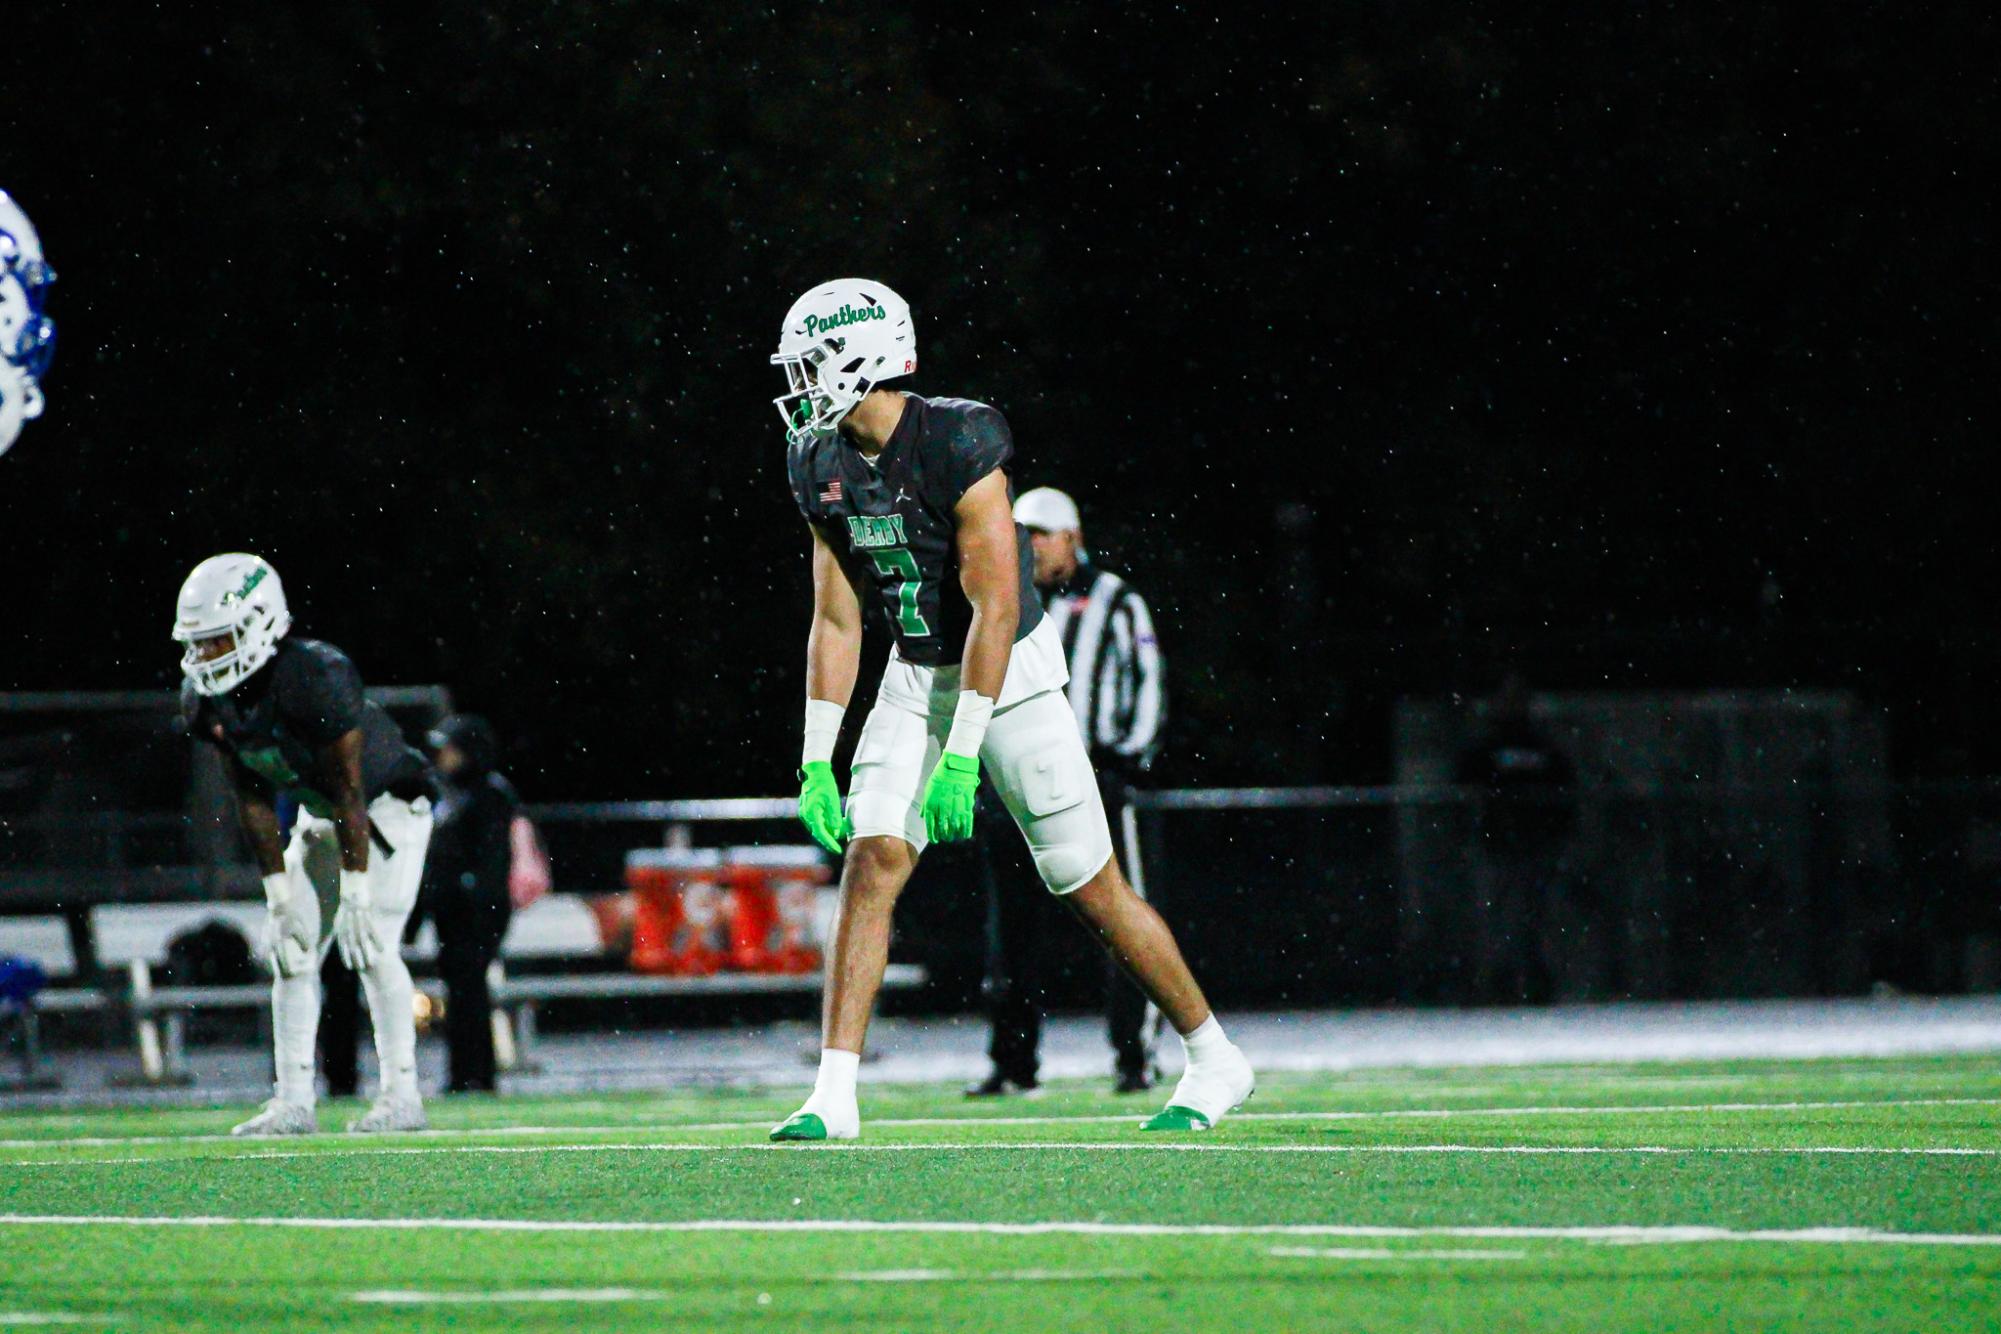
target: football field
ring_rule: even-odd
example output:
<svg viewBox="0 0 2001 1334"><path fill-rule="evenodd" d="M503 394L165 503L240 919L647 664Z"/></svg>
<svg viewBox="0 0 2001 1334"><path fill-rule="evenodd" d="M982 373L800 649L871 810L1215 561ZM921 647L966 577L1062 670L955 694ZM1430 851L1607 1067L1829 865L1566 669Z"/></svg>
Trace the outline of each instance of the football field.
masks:
<svg viewBox="0 0 2001 1334"><path fill-rule="evenodd" d="M1246 1112L1204 1136L1141 1137L1136 1121L1153 1108L1075 1084L1034 1102L976 1105L939 1086L865 1089L866 1138L856 1147L769 1146L764 1129L797 1104L797 1089L435 1103L430 1133L243 1143L219 1137L242 1108L0 1115L0 1325L227 1330L417 1329L1182 1330L1991 1330L2001 1325L2001 1066L1987 1056L1919 1059L1406 1070L1270 1077ZM327 1105L329 1127L354 1109Z"/></svg>

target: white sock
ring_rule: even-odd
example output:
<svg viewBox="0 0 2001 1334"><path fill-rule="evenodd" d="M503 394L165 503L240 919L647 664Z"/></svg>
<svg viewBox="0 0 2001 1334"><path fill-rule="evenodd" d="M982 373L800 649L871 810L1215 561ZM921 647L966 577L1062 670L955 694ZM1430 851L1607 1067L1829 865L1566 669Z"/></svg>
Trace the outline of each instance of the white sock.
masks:
<svg viewBox="0 0 2001 1334"><path fill-rule="evenodd" d="M854 1108L857 1103L857 1086L860 1054L838 1049L823 1048L814 1090L806 1105L809 1110Z"/></svg>
<svg viewBox="0 0 2001 1334"><path fill-rule="evenodd" d="M1255 1075L1243 1053L1227 1040L1218 1021L1212 1016L1191 1033L1182 1036L1188 1063L1169 1101L1171 1106L1180 1106L1196 1112L1211 1126L1244 1102L1255 1089Z"/></svg>
<svg viewBox="0 0 2001 1334"><path fill-rule="evenodd" d="M370 969L365 971L361 978L368 1000L380 1075L380 1094L392 1097L417 1097L418 1091L415 1068L414 988L408 969L393 943L388 944ZM386 936L385 943L401 939Z"/></svg>
<svg viewBox="0 0 2001 1334"><path fill-rule="evenodd" d="M274 1054L277 1097L285 1102L309 1108L316 1106L315 1043L321 1003L320 984L317 968L308 968L295 977L274 977L272 992Z"/></svg>
<svg viewBox="0 0 2001 1334"><path fill-rule="evenodd" d="M1232 1049L1232 1045L1225 1035L1219 1022L1213 1013L1196 1030L1182 1036L1187 1063L1192 1067Z"/></svg>

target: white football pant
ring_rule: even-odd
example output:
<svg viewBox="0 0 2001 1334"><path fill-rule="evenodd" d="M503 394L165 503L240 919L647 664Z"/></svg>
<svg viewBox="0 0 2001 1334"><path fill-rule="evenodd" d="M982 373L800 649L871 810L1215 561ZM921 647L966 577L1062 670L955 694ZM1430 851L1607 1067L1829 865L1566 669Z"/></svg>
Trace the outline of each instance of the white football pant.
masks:
<svg viewBox="0 0 2001 1334"><path fill-rule="evenodd" d="M1112 857L1113 845L1102 801L1079 725L1063 690L1069 679L1060 638L1049 619L1013 646L1004 685L978 758L1026 840L1043 883L1055 894L1071 893L1097 875ZM856 747L847 811L855 837L891 836L903 839L921 853L927 844L921 807L923 790L949 736L961 686L959 666L932 668L907 663L892 650L878 696Z"/></svg>
<svg viewBox="0 0 2001 1334"><path fill-rule="evenodd" d="M405 800L384 794L369 804L369 817L382 840L372 840L368 873L373 913L382 947L374 963L361 974L377 1052L383 1095L416 1096L413 984L400 952L403 929L416 899L433 822L429 799ZM287 921L317 943L312 966L291 977L274 976L272 997L277 1093L281 1099L308 1107L315 1104L315 1043L321 1005L319 968L332 944L332 923L339 899L340 852L336 822L301 811L284 857L291 890ZM395 851L385 854L383 840Z"/></svg>

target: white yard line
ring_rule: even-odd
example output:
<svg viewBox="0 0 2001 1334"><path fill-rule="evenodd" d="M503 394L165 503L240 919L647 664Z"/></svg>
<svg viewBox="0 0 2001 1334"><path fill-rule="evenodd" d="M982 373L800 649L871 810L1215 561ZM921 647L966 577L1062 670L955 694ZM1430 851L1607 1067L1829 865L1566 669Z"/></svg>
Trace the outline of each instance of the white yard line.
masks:
<svg viewBox="0 0 2001 1334"><path fill-rule="evenodd" d="M350 1294L349 1300L364 1304L402 1306L431 1305L459 1306L521 1304L605 1304L670 1301L683 1294L662 1290L612 1287L582 1289L564 1288L499 1290L485 1292L461 1290L365 1290ZM1129 1280L1147 1277L1140 1271L1126 1269L1096 1270L1021 1269L994 1271L966 1271L912 1268L839 1272L827 1277L835 1281L878 1283L946 1282L1047 1282Z"/></svg>
<svg viewBox="0 0 2001 1334"><path fill-rule="evenodd" d="M1362 1224L1198 1224L1112 1223L1089 1221L983 1222L948 1220L891 1221L846 1219L537 1220L532 1219L167 1216L0 1214L0 1226L175 1228L263 1228L297 1230L528 1233L713 1233L982 1235L1005 1236L1081 1235L1101 1236L1425 1238L1435 1237L1573 1241L1617 1245L1737 1243L1874 1245L2001 1248L2001 1233L1909 1233L1859 1227L1745 1230L1699 1225L1641 1226L1393 1226Z"/></svg>
<svg viewBox="0 0 2001 1334"><path fill-rule="evenodd" d="M1481 1261L1526 1259L1529 1252L1522 1250L1490 1249L1427 1249L1275 1247L1265 1252L1273 1257L1292 1258L1427 1260L1472 1260Z"/></svg>
<svg viewBox="0 0 2001 1334"><path fill-rule="evenodd" d="M954 1143L869 1144L846 1142L725 1144L693 1142L649 1142L531 1145L433 1145L249 1151L201 1157L202 1164L412 1156L638 1153L998 1153L1027 1151L1232 1153L1237 1154L1344 1154L1582 1156L1810 1156L2001 1157L2001 1148L1944 1146L1606 1146L1430 1144L1246 1145L1180 1138L1137 1141L1002 1141L982 1144ZM127 1155L107 1157L71 1156L7 1161L6 1167L90 1167L120 1165L174 1165L197 1160L159 1156Z"/></svg>
<svg viewBox="0 0 2001 1334"><path fill-rule="evenodd" d="M552 1288L547 1289L498 1290L486 1292L464 1291L377 1290L359 1291L350 1295L350 1301L367 1304L398 1305L468 1305L546 1303L609 1303L661 1301L670 1299L674 1294L659 1290L622 1288L572 1289Z"/></svg>
<svg viewBox="0 0 2001 1334"><path fill-rule="evenodd" d="M119 1323L120 1317L112 1315L47 1312L18 1312L0 1311L0 1328L19 1327Z"/></svg>
<svg viewBox="0 0 2001 1334"><path fill-rule="evenodd" d="M1132 1280L1147 1277L1142 1271L1126 1269L1090 1270L1023 1269L994 1271L959 1271L939 1269L894 1269L842 1272L831 1276L837 1280L853 1282L934 1282L957 1281L980 1282L1042 1282Z"/></svg>
<svg viewBox="0 0 2001 1334"><path fill-rule="evenodd" d="M1374 1119L1446 1119L1506 1116L1560 1116L1779 1112L1851 1109L1873 1107L2001 1106L2001 1098L1924 1098L1918 1099L1708 1103L1599 1106L1557 1105L1478 1108L1435 1108L1232 1113L1227 1120L1264 1122L1369 1120ZM1139 1122L1140 1116L1079 1115L1046 1117L870 1118L865 1123L870 1126L911 1127L972 1125L1101 1124ZM672 1127L681 1130L728 1130L764 1124L744 1122Z"/></svg>
<svg viewBox="0 0 2001 1334"><path fill-rule="evenodd" d="M1882 1108L2001 1106L2001 1098L1930 1098L1585 1106L1570 1105L1479 1108L1426 1108L1236 1113L1227 1118L1234 1122L1345 1121L1424 1118L1449 1119L1473 1117L1631 1115L1785 1112ZM590 1126L520 1126L430 1130L400 1134L397 1139L416 1139L631 1134L654 1130L666 1132L721 1132L768 1129L773 1119L749 1121L686 1123L664 1122ZM1136 1124L1144 1118L1136 1113L1119 1115L985 1116L868 1119L866 1125L883 1128L1000 1125ZM151 1136L41 1137L0 1140L0 1151L65 1147L129 1147L211 1143L229 1138L219 1133Z"/></svg>

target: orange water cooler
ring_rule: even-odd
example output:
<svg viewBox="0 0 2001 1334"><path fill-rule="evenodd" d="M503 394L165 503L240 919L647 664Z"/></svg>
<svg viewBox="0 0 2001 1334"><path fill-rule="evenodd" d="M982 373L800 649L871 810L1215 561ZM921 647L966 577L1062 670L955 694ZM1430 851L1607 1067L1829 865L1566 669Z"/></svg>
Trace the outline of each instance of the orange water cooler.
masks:
<svg viewBox="0 0 2001 1334"><path fill-rule="evenodd" d="M716 973L726 963L724 922L727 879L721 850L712 848L635 849L627 854L624 878L635 899L631 968L642 973L704 975Z"/></svg>
<svg viewBox="0 0 2001 1334"><path fill-rule="evenodd" d="M791 974L809 973L820 967L821 955L815 943L813 926L818 892L832 877L820 848L811 844L731 848L725 855L725 871L730 888L729 968L753 972Z"/></svg>

